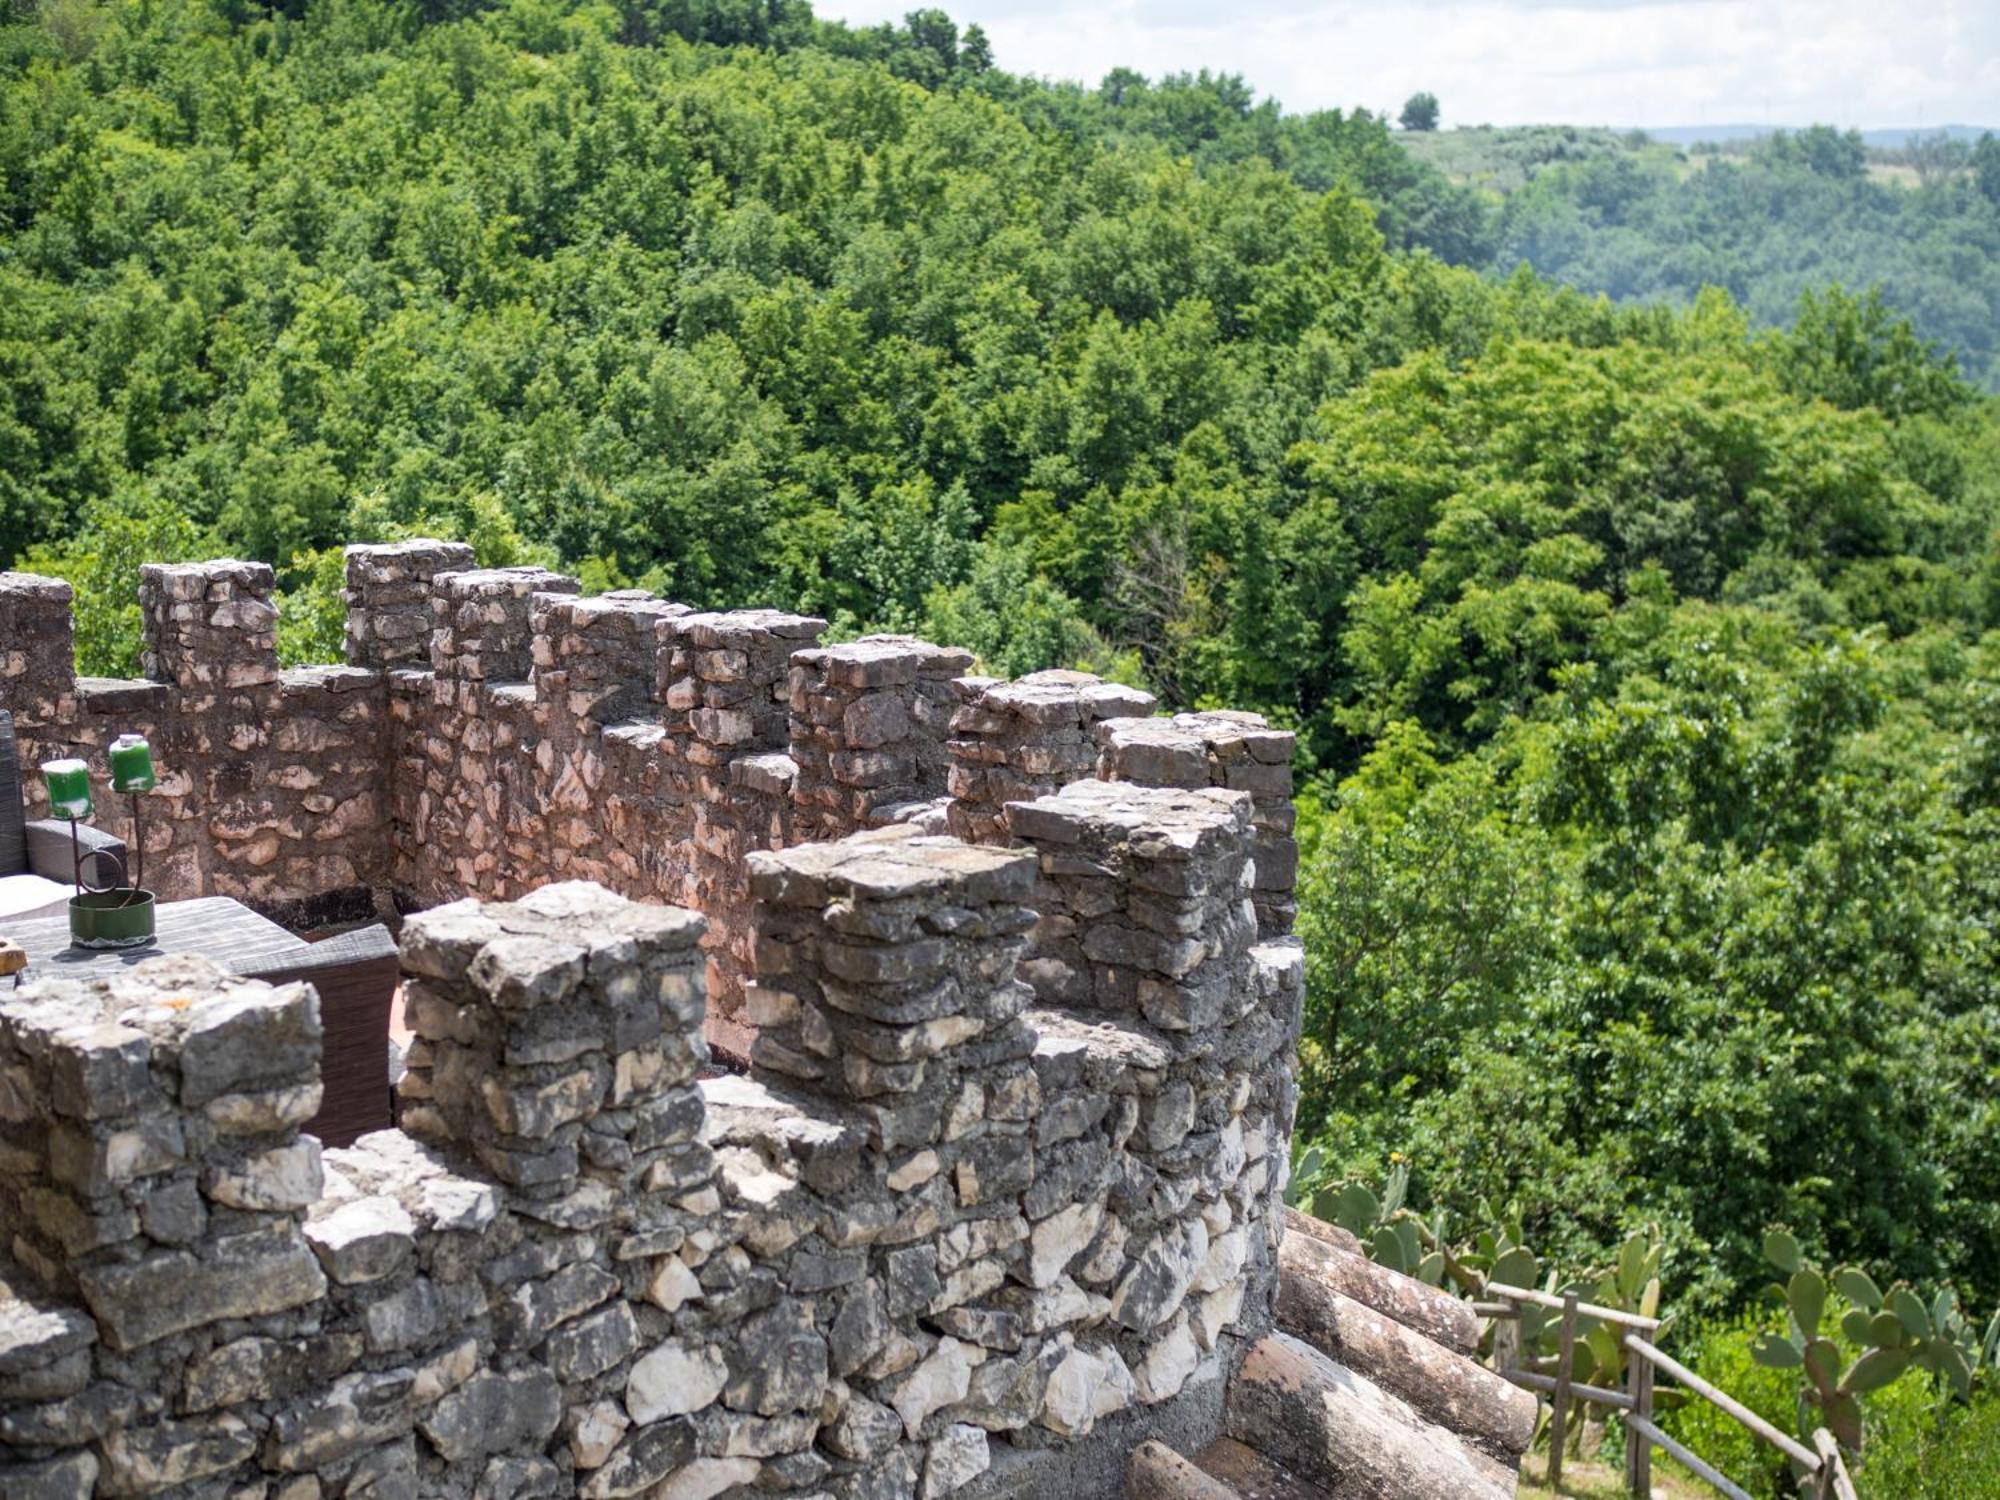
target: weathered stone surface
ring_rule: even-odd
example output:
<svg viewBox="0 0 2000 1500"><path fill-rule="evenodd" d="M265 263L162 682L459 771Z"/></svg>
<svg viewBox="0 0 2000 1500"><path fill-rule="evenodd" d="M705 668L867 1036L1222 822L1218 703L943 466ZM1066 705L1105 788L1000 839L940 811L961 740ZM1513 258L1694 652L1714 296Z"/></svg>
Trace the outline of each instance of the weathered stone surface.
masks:
<svg viewBox="0 0 2000 1500"><path fill-rule="evenodd" d="M973 1368L985 1357L984 1351L949 1337L939 1340L935 1349L893 1388L891 1401L910 1438L917 1438L930 1415L966 1398Z"/></svg>
<svg viewBox="0 0 2000 1500"><path fill-rule="evenodd" d="M55 1305L38 1296L29 1296L0 1280L0 1399L42 1400L67 1396L82 1388L89 1372L87 1359L79 1366L74 1356L86 1354L98 1335L92 1320L76 1309Z"/></svg>
<svg viewBox="0 0 2000 1500"><path fill-rule="evenodd" d="M245 1318L279 1312L313 1301L324 1293L326 1282L315 1259L295 1230L288 1227L241 1234L216 1240L198 1257L183 1251L163 1252L129 1265L110 1265L79 1272L82 1291L108 1340L117 1348L132 1349L166 1336L226 1318Z"/></svg>
<svg viewBox="0 0 2000 1500"><path fill-rule="evenodd" d="M355 1452L409 1432L413 1416L408 1399L413 1378L407 1369L349 1375L337 1380L320 1395L308 1398L279 1413L273 1420L264 1455L267 1466L282 1471L316 1470Z"/></svg>
<svg viewBox="0 0 2000 1500"><path fill-rule="evenodd" d="M79 1451L39 1461L0 1465L0 1491L11 1500L86 1500L95 1492L100 1470L99 1457L90 1451Z"/></svg>
<svg viewBox="0 0 2000 1500"><path fill-rule="evenodd" d="M1200 1363L1202 1351L1187 1316L1177 1318L1133 1369L1137 1400L1147 1404L1158 1403L1179 1394Z"/></svg>
<svg viewBox="0 0 2000 1500"><path fill-rule="evenodd" d="M817 1332L811 1311L805 1304L788 1299L742 1323L729 1352L730 1379L723 1395L730 1407L769 1415L816 1406L828 1373L827 1341Z"/></svg>
<svg viewBox="0 0 2000 1500"><path fill-rule="evenodd" d="M1110 1310L1111 1318L1140 1333L1156 1327L1178 1309L1204 1263L1209 1248L1207 1230L1199 1219L1154 1238L1139 1254L1113 1294Z"/></svg>
<svg viewBox="0 0 2000 1500"><path fill-rule="evenodd" d="M1096 1202L1084 1202L1063 1208L1035 1226L1031 1233L1026 1279L1030 1285L1038 1288L1052 1285L1062 1276L1069 1266L1092 1242L1103 1220L1103 1204Z"/></svg>
<svg viewBox="0 0 2000 1500"><path fill-rule="evenodd" d="M186 1412L201 1412L268 1399L281 1399L329 1382L352 1367L363 1353L363 1340L353 1332L342 1332L298 1339L280 1339L250 1336L222 1344L188 1363L179 1406Z"/></svg>
<svg viewBox="0 0 2000 1500"><path fill-rule="evenodd" d="M947 1428L931 1442L926 1456L921 1493L924 1500L941 1500L985 1472L991 1463L988 1435L983 1429L966 1424L956 1424Z"/></svg>
<svg viewBox="0 0 2000 1500"><path fill-rule="evenodd" d="M444 1397L418 1424L419 1430L443 1459L456 1463L525 1446L534 1447L545 1443L560 1421L560 1386L546 1370L530 1368L502 1374L481 1372Z"/></svg>
<svg viewBox="0 0 2000 1500"><path fill-rule="evenodd" d="M709 1500L737 1487L750 1484L758 1478L762 1465L753 1460L737 1458L698 1458L676 1473L653 1492L653 1500Z"/></svg>
<svg viewBox="0 0 2000 1500"><path fill-rule="evenodd" d="M578 1487L583 1500L617 1500L649 1490L693 1457L694 1439L692 1425L681 1419L634 1429L614 1451L608 1460Z"/></svg>
<svg viewBox="0 0 2000 1500"><path fill-rule="evenodd" d="M1126 1409L1134 1401L1136 1392L1132 1374L1114 1347L1095 1348L1073 1347L1049 1378L1040 1418L1041 1424L1066 1437L1086 1436L1101 1418Z"/></svg>
<svg viewBox="0 0 2000 1500"><path fill-rule="evenodd" d="M637 1330L631 1309L620 1301L558 1330L547 1341L545 1357L558 1377L568 1384L606 1373L630 1355L637 1346Z"/></svg>
<svg viewBox="0 0 2000 1500"><path fill-rule="evenodd" d="M196 1422L166 1422L115 1431L106 1437L102 1446L103 1464L98 1477L98 1494L111 1496L145 1494L190 1485L195 1481L230 1470L253 1454L257 1443L247 1424L228 1414Z"/></svg>
<svg viewBox="0 0 2000 1500"><path fill-rule="evenodd" d="M430 1342L441 1328L444 1308L435 1284L427 1278L419 1278L394 1293L369 1300L361 1310L362 1330L368 1351L372 1354L393 1353L420 1347Z"/></svg>
<svg viewBox="0 0 2000 1500"><path fill-rule="evenodd" d="M340 1285L371 1283L396 1274L411 1262L415 1245L415 1224L409 1212L393 1197L380 1196L348 1202L306 1224L304 1235L329 1277Z"/></svg>
<svg viewBox="0 0 2000 1500"><path fill-rule="evenodd" d="M675 1342L661 1345L636 1360L629 1374L625 1394L625 1406L633 1421L644 1424L697 1411L712 1404L721 1394L729 1379L728 1363L716 1347L692 1347Z"/></svg>
<svg viewBox="0 0 2000 1500"><path fill-rule="evenodd" d="M180 1045L180 1101L185 1105L201 1105L226 1094L244 1092L245 1086L310 1070L317 1062L321 1033L316 995L305 985L276 987L244 982L220 999L192 1012Z"/></svg>
<svg viewBox="0 0 2000 1500"><path fill-rule="evenodd" d="M211 1170L206 1176L204 1190L211 1200L236 1209L274 1211L306 1208L319 1197L322 1183L320 1146L316 1139L308 1137Z"/></svg>
<svg viewBox="0 0 2000 1500"><path fill-rule="evenodd" d="M623 1407L614 1401L601 1400L574 1413L570 1430L569 1448L573 1462L578 1470L596 1469L607 1460L631 1424Z"/></svg>
<svg viewBox="0 0 2000 1500"><path fill-rule="evenodd" d="M894 1448L904 1435L904 1423L893 1409L860 1395L852 1395L847 1401L839 1414L822 1436L830 1451L841 1457L865 1463L873 1462Z"/></svg>

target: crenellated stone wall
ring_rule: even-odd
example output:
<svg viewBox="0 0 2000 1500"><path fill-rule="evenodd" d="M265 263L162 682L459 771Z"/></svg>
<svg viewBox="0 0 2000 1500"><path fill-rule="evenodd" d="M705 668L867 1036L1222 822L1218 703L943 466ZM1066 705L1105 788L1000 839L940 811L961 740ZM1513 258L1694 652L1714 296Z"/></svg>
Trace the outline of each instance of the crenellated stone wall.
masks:
<svg viewBox="0 0 2000 1500"><path fill-rule="evenodd" d="M1051 670L1029 674L1015 681L967 676L954 683L960 702L950 721L948 822L951 833L974 843L1005 842L1007 804L1040 796L1094 774L1099 760L1096 727L1105 720L1150 713L1158 704L1151 694L1077 671Z"/></svg>
<svg viewBox="0 0 2000 1500"><path fill-rule="evenodd" d="M573 580L537 569L481 570L453 543L350 548L348 666L278 671L269 569L236 561L145 569L146 680L75 678L67 585L0 574L0 704L15 713L27 764L147 732L163 777L147 804L148 880L170 898L221 891L296 920L401 904L409 1049L398 1128L325 1153L298 1129L320 1106L317 997L163 959L91 985L43 976L0 1003L0 1498L170 1493L233 1500L423 1497L876 1500L1110 1495L1141 1437L1212 1437L1239 1353L1270 1326L1304 972L1290 929L1292 737L1247 714L1149 716L1151 697L1077 673L973 679L969 654L897 636L822 646L825 621L765 609L701 613L630 590L585 600ZM708 1068L711 1042L749 1061L740 1075Z"/></svg>
<svg viewBox="0 0 2000 1500"><path fill-rule="evenodd" d="M101 982L41 977L0 1005L0 1478L8 1500L175 1493L223 1500L417 1497L893 1500L1114 1494L1130 1447L1151 1433L1212 1436L1240 1353L1269 1327L1303 969L1295 941L1258 942L1250 900L1253 802L1242 792L1146 788L1085 780L1009 810L1015 847L968 844L905 824L747 857L748 996L761 1030L750 1076L705 1075L703 919L579 882L550 884L509 903L452 902L409 919L402 938L411 1047L399 1128L326 1153L297 1130L318 1106L318 1010L311 988L236 980L196 960L158 959Z"/></svg>
<svg viewBox="0 0 2000 1500"><path fill-rule="evenodd" d="M36 764L73 754L92 761L99 824L132 841L129 804L107 790L105 749L121 732L143 732L153 743L161 783L144 804L145 879L165 897L228 894L297 924L369 912L389 882L388 712L380 673L337 666L280 670L276 654L272 572L266 564L229 562L143 566L138 583L146 679L78 678L74 671L68 585L13 572L0 577L0 705L15 717L31 817L46 810Z"/></svg>
<svg viewBox="0 0 2000 1500"><path fill-rule="evenodd" d="M1093 775L1185 788L1217 785L1250 793L1256 836L1252 878L1263 934L1290 931L1292 736L1246 714L1149 717L1151 696L1076 672L1037 673L1013 683L969 676L970 653L900 636L822 645L825 621L764 608L701 613L630 590L584 599L575 580L539 568L477 569L463 544L418 540L348 549L348 665L279 671L270 568L241 561L146 567L140 580L147 679L115 682L74 676L68 585L15 573L0 578L0 705L15 713L26 763L82 753L103 773L103 747L125 729L152 737L163 783L146 801L147 881L167 899L226 893L291 923L362 915L389 903L411 912L471 895L507 900L557 880L587 878L633 898L689 906L705 914L712 1037L739 1056L751 1045L742 1006L751 960L749 854L909 822L984 844L1014 844L1005 808ZM123 804L105 796L98 821L129 836Z"/></svg>

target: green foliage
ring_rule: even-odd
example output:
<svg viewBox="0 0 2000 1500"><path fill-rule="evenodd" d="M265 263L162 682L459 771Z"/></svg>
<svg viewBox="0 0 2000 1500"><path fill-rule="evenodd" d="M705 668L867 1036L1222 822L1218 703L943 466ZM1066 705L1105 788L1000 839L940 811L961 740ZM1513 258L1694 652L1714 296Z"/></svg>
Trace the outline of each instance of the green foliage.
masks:
<svg viewBox="0 0 2000 1500"><path fill-rule="evenodd" d="M1993 1500L2000 1495L2000 1467L1993 1444L2000 1433L2000 1405L1988 1379L1977 1383L1971 1403L1943 1397L1931 1381L1903 1378L1871 1394L1866 1403L1866 1446L1854 1477L1860 1494L1908 1500ZM1752 1355L1758 1339L1770 1335L1771 1313L1754 1311L1704 1324L1683 1358L1701 1375L1783 1430L1797 1422L1796 1392L1798 1373L1759 1362ZM1716 1407L1700 1401L1683 1403L1661 1419L1665 1429L1762 1500L1784 1500L1799 1493L1788 1463Z"/></svg>
<svg viewBox="0 0 2000 1500"><path fill-rule="evenodd" d="M1691 1337L1683 1336L1678 1356L1698 1374L1783 1431L1791 1429L1797 1421L1796 1374L1760 1362L1752 1355L1758 1338L1767 1336L1770 1313L1754 1311L1705 1321ZM1662 1428L1761 1500L1792 1500L1799 1492L1790 1465L1782 1454L1751 1435L1741 1424L1708 1402L1696 1400L1682 1403L1659 1418ZM1874 1495L1865 1470L1859 1481L1862 1494Z"/></svg>
<svg viewBox="0 0 2000 1500"><path fill-rule="evenodd" d="M281 666L333 663L345 660L345 564L343 547L331 547L295 555L280 575L276 601L279 611L277 646Z"/></svg>
<svg viewBox="0 0 2000 1500"><path fill-rule="evenodd" d="M1941 1388L1962 1402L1971 1400L1976 1370L1991 1365L2000 1343L2000 1313L1994 1314L1982 1337L1966 1319L1951 1288L1941 1288L1927 1302L1906 1284L1898 1282L1884 1294L1865 1270L1845 1266L1829 1279L1802 1255L1796 1237L1783 1230L1767 1230L1764 1239L1764 1256L1787 1279L1767 1289L1769 1297L1787 1309L1788 1332L1758 1334L1751 1343L1752 1358L1770 1369L1801 1371L1798 1425L1803 1435L1824 1424L1850 1453L1860 1454L1864 1435L1862 1400L1915 1370L1929 1373ZM1846 1307L1836 1320L1829 1317L1831 1289Z"/></svg>
<svg viewBox="0 0 2000 1500"><path fill-rule="evenodd" d="M1917 1382L1903 1382L1882 1392L1869 1411L1872 1423L1867 1461L1858 1482L1864 1495L1896 1496L1898 1500L2000 1500L2000 1397L1988 1385L1973 1403L1940 1404Z"/></svg>
<svg viewBox="0 0 2000 1500"><path fill-rule="evenodd" d="M804 3L321 0L274 9L156 0L123 8L52 4L0 28L0 557L74 579L85 671L137 669L136 564L230 551L280 567L287 662L338 654L339 544L424 532L469 538L483 562L559 561L596 589L638 584L699 606L779 605L966 642L996 672L1078 664L1148 683L1172 705L1257 707L1301 734L1301 921L1309 963L1301 1122L1335 1183L1405 1153L1409 1180L1391 1233L1420 1271L1460 1222L1510 1225L1474 1258L1528 1246L1562 1267L1616 1267L1639 1226L1659 1224L1657 1275L1697 1312L1736 1307L1760 1282L1758 1225L1785 1221L1820 1255L2000 1293L2000 1008L1991 946L2000 862L2000 420L1952 366L1991 380L2000 220L1989 141L1915 193L1856 175L1848 139L1811 131L1697 170L1664 147L1557 129L1512 143L1499 207L1415 157L1368 111L1288 115L1233 75L1110 76L1088 90L1004 73L984 36L934 9L865 29L818 22ZM1529 259L1608 296L1476 270ZM1407 132L1426 153L1461 133Z"/></svg>
<svg viewBox="0 0 2000 1500"><path fill-rule="evenodd" d="M1078 605L1057 586L1035 574L1024 551L990 543L978 549L965 583L936 589L927 597L921 629L928 638L951 641L974 651L983 670L1008 677L1052 667L1073 667L1094 671L1119 681L1139 682L1137 658L1114 656L1102 637L1083 617Z"/></svg>
<svg viewBox="0 0 2000 1500"><path fill-rule="evenodd" d="M1438 130L1440 113L1439 102L1433 93L1423 91L1412 95L1405 103L1399 115L1398 124L1406 131L1428 132Z"/></svg>
<svg viewBox="0 0 2000 1500"><path fill-rule="evenodd" d="M2000 150L1989 139L1969 152L1963 164L1919 161L1916 186L1872 171L1858 136L1817 126L1768 136L1742 155L1688 154L1646 141L1558 126L1482 132L1455 131L1413 139L1413 150L1458 179L1485 182L1505 194L1493 220L1489 268L1503 274L1525 261L1541 273L1620 301L1691 300L1706 287L1724 287L1761 324L1790 322L1803 297L1833 283L1879 289L1886 302L1912 321L1921 337L1953 351L1966 373L1990 389L2000 386L2000 346L1993 310L2000 305Z"/></svg>

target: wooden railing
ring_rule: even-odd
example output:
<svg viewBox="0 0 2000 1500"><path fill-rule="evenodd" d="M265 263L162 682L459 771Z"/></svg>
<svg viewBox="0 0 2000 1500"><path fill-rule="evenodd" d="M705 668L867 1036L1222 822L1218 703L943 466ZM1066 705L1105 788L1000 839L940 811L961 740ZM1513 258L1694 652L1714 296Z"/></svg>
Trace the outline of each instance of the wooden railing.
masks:
<svg viewBox="0 0 2000 1500"><path fill-rule="evenodd" d="M1800 1475L1800 1491L1814 1500L1858 1500L1838 1444L1825 1427L1814 1431L1812 1447L1785 1433L1659 1349L1652 1340L1661 1325L1658 1319L1581 1301L1574 1291L1560 1295L1490 1282L1474 1311L1497 1320L1518 1320L1523 1303L1560 1312L1558 1351L1552 1375L1501 1361L1499 1373L1516 1384L1548 1396L1551 1401L1549 1483L1552 1494L1559 1490L1571 1406L1579 1400L1622 1411L1626 1419L1625 1483L1631 1495L1650 1497L1652 1453L1655 1446L1731 1500L1754 1500L1750 1493L1655 1425L1655 1372L1668 1376L1683 1391L1716 1407L1761 1441L1787 1455ZM1572 1380L1579 1319L1586 1317L1624 1329L1620 1344L1628 1356L1626 1389L1620 1391Z"/></svg>

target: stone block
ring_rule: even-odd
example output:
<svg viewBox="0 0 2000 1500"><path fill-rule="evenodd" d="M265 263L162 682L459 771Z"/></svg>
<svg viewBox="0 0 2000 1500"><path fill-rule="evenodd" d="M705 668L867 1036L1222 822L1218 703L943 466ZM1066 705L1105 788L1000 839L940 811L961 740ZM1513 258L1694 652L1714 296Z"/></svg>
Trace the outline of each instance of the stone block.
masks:
<svg viewBox="0 0 2000 1500"><path fill-rule="evenodd" d="M135 1349L167 1336L221 1320L251 1318L277 1313L318 1299L327 1286L315 1258L295 1229L288 1226L223 1237L205 1246L199 1256L178 1250L156 1253L135 1262L84 1268L77 1273L82 1292L108 1342L117 1349Z"/></svg>

